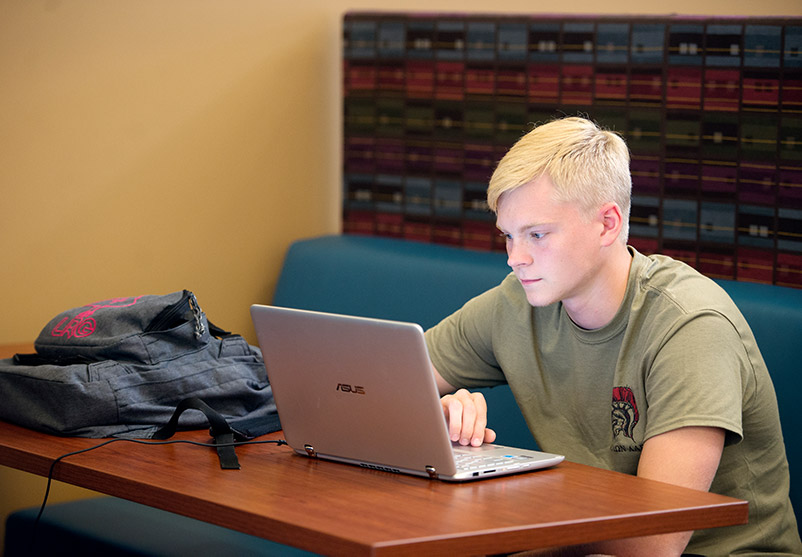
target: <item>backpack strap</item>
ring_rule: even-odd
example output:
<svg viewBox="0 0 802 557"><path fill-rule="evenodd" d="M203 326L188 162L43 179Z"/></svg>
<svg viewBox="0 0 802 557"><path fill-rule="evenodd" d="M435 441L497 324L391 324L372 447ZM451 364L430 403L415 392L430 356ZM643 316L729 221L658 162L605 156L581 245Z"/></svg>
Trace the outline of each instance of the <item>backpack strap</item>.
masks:
<svg viewBox="0 0 802 557"><path fill-rule="evenodd" d="M192 397L183 400L179 403L170 420L166 425L153 434L152 439L163 440L168 439L176 433L180 415L186 410L190 409L201 410L210 422L210 432L215 442L220 463L221 469L240 469L240 465L233 445L231 445L235 440L235 431L230 427L225 418L197 397Z"/></svg>

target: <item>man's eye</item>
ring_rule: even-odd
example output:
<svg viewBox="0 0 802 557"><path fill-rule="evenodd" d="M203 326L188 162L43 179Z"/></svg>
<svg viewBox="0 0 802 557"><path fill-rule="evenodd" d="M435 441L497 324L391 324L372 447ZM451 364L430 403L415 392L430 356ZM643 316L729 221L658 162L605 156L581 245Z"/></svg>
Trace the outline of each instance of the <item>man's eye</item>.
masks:
<svg viewBox="0 0 802 557"><path fill-rule="evenodd" d="M529 235L534 239L539 240L543 238L545 235L545 233L538 233L534 232Z"/></svg>

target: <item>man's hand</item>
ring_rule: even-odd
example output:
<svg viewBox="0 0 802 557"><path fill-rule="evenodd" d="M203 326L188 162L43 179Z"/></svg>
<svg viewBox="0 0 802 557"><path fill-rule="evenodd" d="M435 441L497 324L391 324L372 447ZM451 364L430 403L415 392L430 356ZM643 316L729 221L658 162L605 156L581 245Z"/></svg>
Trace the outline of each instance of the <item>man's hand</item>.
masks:
<svg viewBox="0 0 802 557"><path fill-rule="evenodd" d="M492 443L496 438L496 433L492 430L487 428L487 407L483 394L476 392L470 392L464 389L459 389L455 393L446 395L441 398L441 402L448 424L449 436L452 441L465 445L479 446L483 443Z"/></svg>

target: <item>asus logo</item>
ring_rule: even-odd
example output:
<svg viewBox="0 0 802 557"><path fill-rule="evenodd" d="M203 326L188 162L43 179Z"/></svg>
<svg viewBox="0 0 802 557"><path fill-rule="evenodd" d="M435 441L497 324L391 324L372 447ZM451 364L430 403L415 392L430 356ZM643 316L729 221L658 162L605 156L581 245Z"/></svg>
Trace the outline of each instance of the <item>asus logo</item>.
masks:
<svg viewBox="0 0 802 557"><path fill-rule="evenodd" d="M338 383L336 389L337 390L344 392L364 395L366 394L364 388L361 386L354 386L347 384Z"/></svg>

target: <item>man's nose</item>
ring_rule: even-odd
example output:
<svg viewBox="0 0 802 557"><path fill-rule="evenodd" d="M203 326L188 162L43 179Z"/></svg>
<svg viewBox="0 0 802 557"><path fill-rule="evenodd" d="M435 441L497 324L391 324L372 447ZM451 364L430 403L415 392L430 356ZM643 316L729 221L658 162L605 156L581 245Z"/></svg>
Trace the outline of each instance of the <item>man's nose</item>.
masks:
<svg viewBox="0 0 802 557"><path fill-rule="evenodd" d="M510 240L507 245L508 260L507 262L509 267L514 268L520 266L527 265L532 263L532 258L521 243Z"/></svg>

